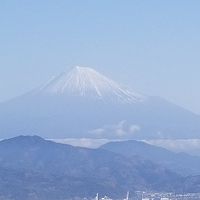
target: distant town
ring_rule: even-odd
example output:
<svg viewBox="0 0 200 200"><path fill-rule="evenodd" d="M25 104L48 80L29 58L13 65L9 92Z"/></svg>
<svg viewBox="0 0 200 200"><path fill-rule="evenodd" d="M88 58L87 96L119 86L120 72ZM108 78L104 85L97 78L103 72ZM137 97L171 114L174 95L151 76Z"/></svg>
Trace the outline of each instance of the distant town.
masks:
<svg viewBox="0 0 200 200"><path fill-rule="evenodd" d="M138 200L200 200L200 193L188 193L184 194L168 193L162 193L146 192L136 192L136 196L131 199Z"/></svg>
<svg viewBox="0 0 200 200"><path fill-rule="evenodd" d="M128 191L126 198L122 199L125 200L200 200L200 193L190 193L182 194L170 193L166 193L148 192L138 191L131 195L130 195ZM98 193L94 200L111 200L113 199L107 196L101 198ZM86 197L85 199L87 199Z"/></svg>

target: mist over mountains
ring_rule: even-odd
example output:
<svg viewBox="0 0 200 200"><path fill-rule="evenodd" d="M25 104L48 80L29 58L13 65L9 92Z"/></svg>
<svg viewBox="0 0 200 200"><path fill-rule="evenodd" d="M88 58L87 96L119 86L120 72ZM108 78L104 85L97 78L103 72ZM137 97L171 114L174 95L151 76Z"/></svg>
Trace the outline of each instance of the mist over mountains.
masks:
<svg viewBox="0 0 200 200"><path fill-rule="evenodd" d="M6 138L16 136L22 134L36 134L46 138L89 138L100 139L104 138L111 139L184 139L199 138L200 126L200 117L193 113L169 102L159 97L149 97L130 90L90 68L80 67L75 67L70 72L64 73L52 79L42 86L22 96L0 104L0 118L1 138Z"/></svg>

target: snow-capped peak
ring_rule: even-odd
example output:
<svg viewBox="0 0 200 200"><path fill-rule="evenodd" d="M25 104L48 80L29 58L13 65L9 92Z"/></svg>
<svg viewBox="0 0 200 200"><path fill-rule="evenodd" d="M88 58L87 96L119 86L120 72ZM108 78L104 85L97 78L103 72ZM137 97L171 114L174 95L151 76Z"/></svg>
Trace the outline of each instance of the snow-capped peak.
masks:
<svg viewBox="0 0 200 200"><path fill-rule="evenodd" d="M62 95L79 96L91 97L99 99L106 101L112 99L116 101L125 102L131 102L129 103L135 102L142 101L144 97L138 93L134 93L125 88L121 86L117 83L101 74L93 69L88 67L82 67L76 66L66 73L63 73L57 77L52 79L38 90L43 93Z"/></svg>

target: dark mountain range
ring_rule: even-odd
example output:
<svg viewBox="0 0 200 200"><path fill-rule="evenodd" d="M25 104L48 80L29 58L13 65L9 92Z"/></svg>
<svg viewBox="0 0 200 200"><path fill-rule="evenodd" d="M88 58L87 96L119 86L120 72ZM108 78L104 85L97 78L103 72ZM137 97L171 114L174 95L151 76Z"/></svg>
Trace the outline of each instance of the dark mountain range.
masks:
<svg viewBox="0 0 200 200"><path fill-rule="evenodd" d="M131 160L131 157L139 156L146 160L149 160L160 165L161 165L178 173L185 176L192 175L199 175L200 173L200 157L196 156L192 156L188 154L184 153L175 153L170 151L163 148L154 146L141 141L129 140L130 141L112 142L108 143L102 146L101 145L101 149L109 150L110 151L127 157Z"/></svg>
<svg viewBox="0 0 200 200"><path fill-rule="evenodd" d="M200 116L195 114L169 102L158 97L150 97L136 93L124 87L102 75L91 68L79 67L75 67L68 73L64 73L52 79L42 86L24 95L9 101L0 104L0 120L1 138L13 137L24 133L37 134L45 138L98 138L121 139L176 139L200 138Z"/></svg>
<svg viewBox="0 0 200 200"><path fill-rule="evenodd" d="M46 199L52 200L67 199L76 197L93 196L98 192L102 195L108 195L112 197L121 197L125 195L127 191L134 192L135 190L166 191L182 191L184 186L183 182L191 181L187 191L192 191L196 186L191 184L196 183L189 178L184 178L169 170L159 165L136 156L129 160L127 157L102 149L91 149L75 147L68 145L59 144L45 140L37 136L21 136L6 140L0 142L0 199L28 200L39 199L41 200Z"/></svg>

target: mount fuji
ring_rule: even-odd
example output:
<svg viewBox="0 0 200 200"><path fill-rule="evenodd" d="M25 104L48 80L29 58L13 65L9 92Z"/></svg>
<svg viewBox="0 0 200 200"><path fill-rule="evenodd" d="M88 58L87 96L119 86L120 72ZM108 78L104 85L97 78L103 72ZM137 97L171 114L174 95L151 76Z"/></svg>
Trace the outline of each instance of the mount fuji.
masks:
<svg viewBox="0 0 200 200"><path fill-rule="evenodd" d="M7 138L22 134L36 134L46 138L89 138L100 139L104 138L111 139L183 139L200 138L200 116L197 115L183 108L173 104L159 97L150 97L133 91L123 86L90 68L84 67L75 67L70 71L59 75L51 79L46 83L40 87L35 89L24 95L0 104L0 138Z"/></svg>
<svg viewBox="0 0 200 200"><path fill-rule="evenodd" d="M105 102L111 101L115 102L115 101L123 103L132 103L140 101L143 99L142 95L132 92L121 86L117 83L94 70L94 69L86 67L80 67L78 66L74 68L68 73L63 73L59 76L52 79L43 86L36 90L36 94L44 94L64 96L70 97L71 96L93 98L97 100L101 100Z"/></svg>

